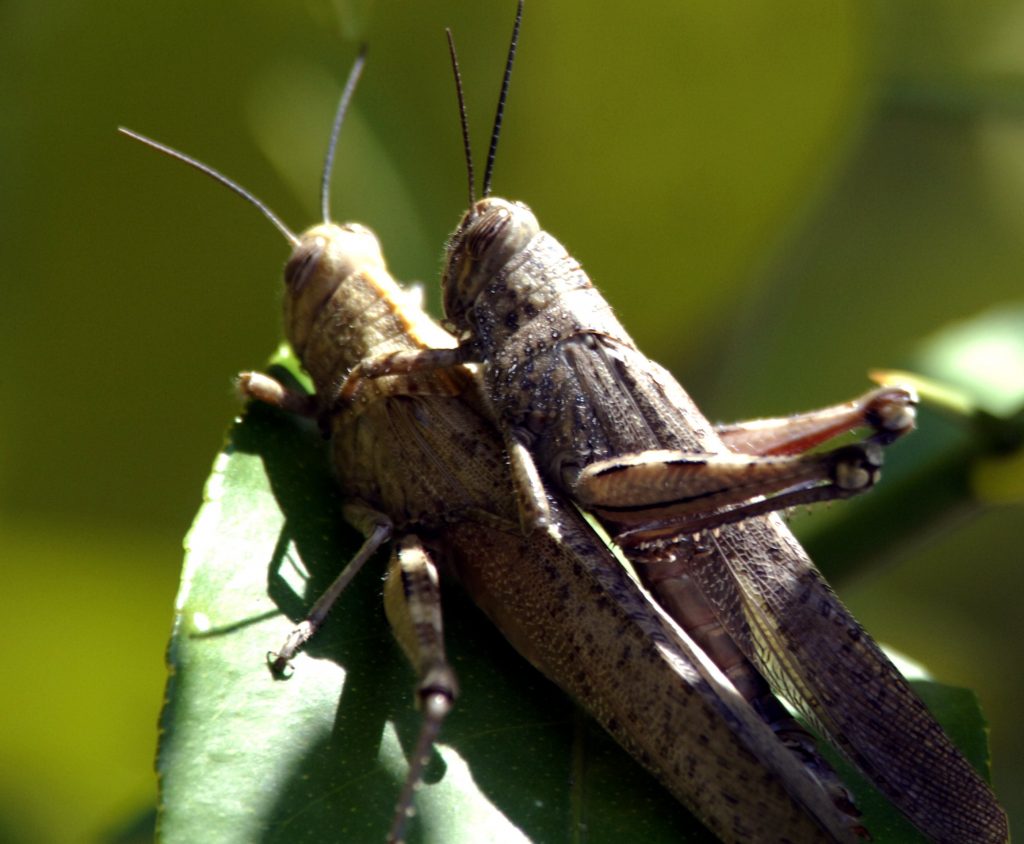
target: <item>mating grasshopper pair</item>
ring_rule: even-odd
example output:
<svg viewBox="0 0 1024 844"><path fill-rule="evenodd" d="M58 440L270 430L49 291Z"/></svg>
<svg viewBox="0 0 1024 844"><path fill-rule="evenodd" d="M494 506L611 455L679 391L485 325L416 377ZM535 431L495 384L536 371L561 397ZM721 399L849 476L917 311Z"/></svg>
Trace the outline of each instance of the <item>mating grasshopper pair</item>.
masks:
<svg viewBox="0 0 1024 844"><path fill-rule="evenodd" d="M850 405L792 420L713 430L670 375L640 355L580 270L523 206L488 197L472 205L450 244L446 272L446 312L464 336L459 346L408 300L387 273L376 238L363 227L325 222L297 238L278 222L295 249L286 269L285 332L316 386L310 397L261 374L242 375L242 390L256 399L318 420L331 438L332 459L347 502L345 516L366 534L366 543L275 658L279 670L321 622L342 589L379 546L396 539L384 595L389 621L418 672L423 721L391 831L392 840L402 839L415 785L457 688L443 649L436 561L450 567L515 647L575 698L723 840L851 840L861 831L841 786L802 732L769 695L763 677L770 678L930 836L945 841L1004 841L1006 823L992 797L877 648L848 615L777 517L762 515L783 506L858 492L874 481L878 460L875 443L812 457L793 456L843 430L867 423L884 443L910 428L912 396L897 389L878 391ZM571 501L583 502L610 528L655 602L580 518ZM461 362L483 361L485 394ZM357 73L358 63L339 108L339 122Z"/></svg>
<svg viewBox="0 0 1024 844"><path fill-rule="evenodd" d="M487 196L502 110L499 104L481 201L474 201L472 167L469 163L471 205L450 240L443 275L445 313L461 341L457 348L392 354L363 362L342 388L343 399L357 396L368 378L397 373L421 373L469 363L482 364L484 391L503 434L526 532L550 527L547 490L550 485L598 517L656 599L723 668L733 672L750 703L762 708L768 695L759 681L766 679L845 754L924 832L939 841L1002 841L1007 837L1006 818L986 785L948 739L895 668L838 601L774 511L798 504L845 497L867 490L877 479L882 447L913 428L914 394L898 387L879 390L852 404L787 420L765 420L715 431L671 375L641 355L577 262L540 225L526 206ZM864 424L876 428L868 442L818 454L809 449ZM505 100L519 23L517 16L500 104ZM793 750L810 752L796 739Z"/></svg>

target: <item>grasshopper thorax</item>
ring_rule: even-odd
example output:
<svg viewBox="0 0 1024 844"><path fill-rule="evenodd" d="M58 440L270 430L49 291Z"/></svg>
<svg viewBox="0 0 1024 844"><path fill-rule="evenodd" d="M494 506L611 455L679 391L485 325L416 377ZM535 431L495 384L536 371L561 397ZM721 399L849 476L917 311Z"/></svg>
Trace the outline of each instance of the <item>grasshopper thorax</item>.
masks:
<svg viewBox="0 0 1024 844"><path fill-rule="evenodd" d="M488 197L475 202L463 217L448 243L442 282L445 314L448 320L457 331L463 331L471 327L473 307L486 285L516 255L525 250L530 242L541 230L537 219L525 204L494 197Z"/></svg>

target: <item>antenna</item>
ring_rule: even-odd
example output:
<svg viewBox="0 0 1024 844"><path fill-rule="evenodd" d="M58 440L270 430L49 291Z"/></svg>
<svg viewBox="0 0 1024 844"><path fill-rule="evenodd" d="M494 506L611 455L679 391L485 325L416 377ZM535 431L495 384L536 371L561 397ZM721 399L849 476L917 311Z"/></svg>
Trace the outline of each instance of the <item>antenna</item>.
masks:
<svg viewBox="0 0 1024 844"><path fill-rule="evenodd" d="M454 76L460 117L461 127L468 178L468 193L469 203L468 208L472 208L475 203L475 184L471 145L468 127L467 113L460 71L453 36L450 28L445 28Z"/></svg>
<svg viewBox="0 0 1024 844"><path fill-rule="evenodd" d="M285 237L294 247L298 247L301 242L281 220L268 206L243 187L207 165L179 151L126 128L118 127L119 132L160 152L184 163L205 174L237 194L260 210L264 215Z"/></svg>
<svg viewBox="0 0 1024 844"><path fill-rule="evenodd" d="M330 222L329 207L330 181L334 163L336 149L341 127L351 99L365 63L368 46L364 44L360 49L345 84L337 109L332 127L322 175L321 188L321 210L324 223Z"/></svg>
<svg viewBox="0 0 1024 844"><path fill-rule="evenodd" d="M519 0L500 93L493 127L482 189L482 194L485 198L490 194L493 171L503 117L518 40L523 11L523 0Z"/></svg>

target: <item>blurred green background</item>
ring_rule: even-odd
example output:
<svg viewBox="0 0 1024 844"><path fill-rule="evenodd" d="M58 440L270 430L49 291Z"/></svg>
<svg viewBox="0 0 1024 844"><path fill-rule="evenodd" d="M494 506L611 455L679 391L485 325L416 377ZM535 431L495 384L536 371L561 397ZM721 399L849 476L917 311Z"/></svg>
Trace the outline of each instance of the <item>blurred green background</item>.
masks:
<svg viewBox="0 0 1024 844"><path fill-rule="evenodd" d="M123 123L200 157L252 189L297 229L317 219L318 170L336 97L359 40L371 42L370 61L342 140L334 192L335 217L361 221L378 231L396 276L424 281L434 304L442 245L466 204L458 124L442 29L452 24L459 45L478 156L482 160L513 12L513 3L255 2L114 4L9 0L0 7L0 212L3 231L2 379L5 411L0 416L0 555L6 563L1 628L10 658L0 709L0 840L35 842L103 840L154 804L152 763L181 545L226 424L237 410L230 377L265 360L279 339L279 273L288 249L267 222L228 192L114 134ZM580 1L533 2L528 5L495 179L495 192L524 200L586 266L646 353L675 371L712 418L725 420L804 409L840 400L866 389L866 368L921 365L921 341L960 319L1024 300L1024 2L648 2L641 17ZM841 583L840 592L876 638L919 659L940 679L976 689L992 724L995 787L1013 817L1024 812L1024 732L1021 728L1021 509L1010 484L1009 504L963 507L942 526L886 551L886 565ZM1019 369L1004 373L1019 392L1024 377Z"/></svg>

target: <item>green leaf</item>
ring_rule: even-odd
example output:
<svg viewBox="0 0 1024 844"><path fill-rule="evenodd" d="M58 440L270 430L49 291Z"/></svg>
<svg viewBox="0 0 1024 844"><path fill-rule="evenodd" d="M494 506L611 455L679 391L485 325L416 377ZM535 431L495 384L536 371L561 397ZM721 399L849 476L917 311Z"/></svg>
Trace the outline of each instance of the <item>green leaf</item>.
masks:
<svg viewBox="0 0 1024 844"><path fill-rule="evenodd" d="M204 502L186 542L186 555L168 661L170 671L158 760L161 789L159 829L163 842L383 841L419 724L412 693L414 677L389 633L380 602L384 558L364 570L346 591L324 629L297 658L291 678L275 681L264 662L362 542L340 518L340 496L333 482L323 441L309 423L255 404L232 427L206 486ZM446 638L462 691L417 797L411 841L710 841L715 839L564 695L521 659L455 586L444 583ZM906 823L861 781L852 780L876 841L909 841ZM983 748L984 736L976 703L957 713L937 710L945 724ZM933 705L957 692L939 687Z"/></svg>

